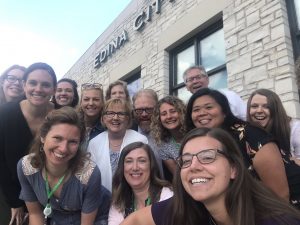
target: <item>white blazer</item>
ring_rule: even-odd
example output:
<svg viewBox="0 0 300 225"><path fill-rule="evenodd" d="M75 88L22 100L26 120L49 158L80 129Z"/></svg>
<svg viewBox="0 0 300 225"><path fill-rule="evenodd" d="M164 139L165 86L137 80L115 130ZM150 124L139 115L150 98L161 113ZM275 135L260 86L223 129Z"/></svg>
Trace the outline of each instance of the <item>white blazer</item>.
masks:
<svg viewBox="0 0 300 225"><path fill-rule="evenodd" d="M110 160L109 146L108 133L109 132L105 131L98 135L89 142L88 149L87 151L91 153L91 159L96 163L99 168L101 173L101 177L102 185L107 188L111 193L112 189L112 175L113 177ZM148 139L143 135L133 130L127 128L120 150L121 148L120 152L121 154L122 149L129 144L140 141L146 144L148 144Z"/></svg>

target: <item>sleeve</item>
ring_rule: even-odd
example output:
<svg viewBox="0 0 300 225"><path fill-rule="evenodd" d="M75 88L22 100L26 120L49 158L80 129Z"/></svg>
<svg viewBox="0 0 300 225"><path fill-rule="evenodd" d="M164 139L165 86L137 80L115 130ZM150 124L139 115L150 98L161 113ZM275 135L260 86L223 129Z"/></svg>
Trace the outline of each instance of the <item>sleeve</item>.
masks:
<svg viewBox="0 0 300 225"><path fill-rule="evenodd" d="M251 149L258 150L264 145L271 142L276 142L272 135L268 133L264 130L258 127L253 126L248 124L246 127L245 131L246 133L246 140L249 145L250 145Z"/></svg>
<svg viewBox="0 0 300 225"><path fill-rule="evenodd" d="M172 197L173 196L173 192L170 188L164 187L162 190L160 197L160 200L158 201L163 201Z"/></svg>
<svg viewBox="0 0 300 225"><path fill-rule="evenodd" d="M300 121L298 120L294 120L292 121L291 132L291 141L290 139L292 149L292 153L296 158L300 159Z"/></svg>
<svg viewBox="0 0 300 225"><path fill-rule="evenodd" d="M38 201L37 197L30 183L27 178L24 174L22 167L22 162L23 158L21 158L18 163L17 166L17 170L19 181L21 185L20 199L24 200L26 202L34 202Z"/></svg>
<svg viewBox="0 0 300 225"><path fill-rule="evenodd" d="M175 160L178 156L179 152L179 148L178 150L176 146L175 146L170 143L163 143L159 146L158 147L158 153L161 159L164 160L174 159Z"/></svg>
<svg viewBox="0 0 300 225"><path fill-rule="evenodd" d="M101 182L101 176L100 171L96 165L95 167L85 189L84 198L82 208L82 212L85 213L90 213L94 211L95 209L99 208L100 205L105 203L106 202L102 202L104 198L103 197L103 192Z"/></svg>
<svg viewBox="0 0 300 225"><path fill-rule="evenodd" d="M108 221L108 225L119 225L124 219L124 217L122 213L117 210L114 206L111 206L109 212Z"/></svg>
<svg viewBox="0 0 300 225"><path fill-rule="evenodd" d="M0 113L0 185L3 192L3 194L8 205L12 208L16 208L20 207L24 205L23 201L19 199L20 188L20 184L18 183L17 174L13 175L7 163L6 152L7 147L6 145L5 138L6 132L4 122L7 118L8 114L7 115L6 107L2 107Z"/></svg>

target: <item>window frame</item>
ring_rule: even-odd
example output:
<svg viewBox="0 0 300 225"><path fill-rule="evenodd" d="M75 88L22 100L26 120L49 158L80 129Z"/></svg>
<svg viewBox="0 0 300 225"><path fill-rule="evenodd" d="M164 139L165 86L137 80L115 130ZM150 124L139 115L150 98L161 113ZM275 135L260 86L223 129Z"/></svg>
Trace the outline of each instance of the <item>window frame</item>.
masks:
<svg viewBox="0 0 300 225"><path fill-rule="evenodd" d="M190 38L174 48L169 52L170 54L170 61L169 72L170 70L169 79L169 94L178 96L178 90L186 86L184 82L177 84L177 55L184 50L194 45L195 47L195 53L194 51L195 60L196 64L201 65L201 57L200 53L201 53L200 41L212 34L223 28L223 22L222 18L217 21L211 25ZM208 71L207 70L208 76L209 76L217 73L225 69L226 69L226 61L221 65L215 68Z"/></svg>
<svg viewBox="0 0 300 225"><path fill-rule="evenodd" d="M297 21L297 13L296 15L294 0L286 0L287 13L290 27L290 30L293 47L293 52L295 60L299 57L300 57L300 28L298 28L298 26L300 27L300 21Z"/></svg>

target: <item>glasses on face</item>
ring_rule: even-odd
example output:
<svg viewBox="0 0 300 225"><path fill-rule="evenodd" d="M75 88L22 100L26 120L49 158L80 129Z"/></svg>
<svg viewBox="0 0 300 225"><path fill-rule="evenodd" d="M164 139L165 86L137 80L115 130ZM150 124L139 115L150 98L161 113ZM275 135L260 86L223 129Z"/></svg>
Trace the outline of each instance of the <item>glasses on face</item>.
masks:
<svg viewBox="0 0 300 225"><path fill-rule="evenodd" d="M106 111L104 115L105 115L109 118L113 118L116 114L118 118L124 119L128 114L125 112L118 112L110 111Z"/></svg>
<svg viewBox="0 0 300 225"><path fill-rule="evenodd" d="M23 78L19 78L13 75L7 75L5 79L10 83L15 83L17 80L20 84L23 80Z"/></svg>
<svg viewBox="0 0 300 225"><path fill-rule="evenodd" d="M207 77L207 75L201 74L197 75L196 76L190 77L186 79L186 83L190 83L194 81L194 80L198 81L206 77Z"/></svg>
<svg viewBox="0 0 300 225"><path fill-rule="evenodd" d="M81 85L81 90L92 89L101 89L102 91L102 84L98 83L85 83Z"/></svg>
<svg viewBox="0 0 300 225"><path fill-rule="evenodd" d="M198 160L201 164L209 164L215 161L216 157L218 153L224 155L225 155L225 152L221 150L217 149L205 149L207 150L203 150L195 154L187 153L184 154L178 157L176 160L180 168L186 168L190 166L191 166L192 162L194 156L196 156Z"/></svg>
<svg viewBox="0 0 300 225"><path fill-rule="evenodd" d="M134 109L134 110L137 115L140 115L144 112L148 114L152 114L154 109L155 108L140 108L138 109Z"/></svg>

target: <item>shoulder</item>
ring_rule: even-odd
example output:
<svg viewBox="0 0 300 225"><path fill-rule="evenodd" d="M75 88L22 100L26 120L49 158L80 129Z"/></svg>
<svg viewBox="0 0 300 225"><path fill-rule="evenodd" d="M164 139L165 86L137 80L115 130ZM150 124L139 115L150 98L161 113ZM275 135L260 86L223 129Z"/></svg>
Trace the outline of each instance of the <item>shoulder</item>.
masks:
<svg viewBox="0 0 300 225"><path fill-rule="evenodd" d="M134 138L136 142L137 141L141 141L147 143L148 143L148 140L146 136L131 129L127 129L126 132L125 137L128 138Z"/></svg>
<svg viewBox="0 0 300 225"><path fill-rule="evenodd" d="M290 124L291 130L295 129L300 128L300 120L296 119L292 119L290 122Z"/></svg>
<svg viewBox="0 0 300 225"><path fill-rule="evenodd" d="M83 166L75 172L75 176L80 182L81 183L85 185L88 183L93 173L94 172L98 172L100 177L100 172L98 168L97 168L95 163L92 161L88 159L87 158L84 162Z"/></svg>
<svg viewBox="0 0 300 225"><path fill-rule="evenodd" d="M89 141L89 147L91 144L91 146L96 144L98 147L99 143L102 143L104 139L105 140L108 136L108 135L107 131L105 131L99 134Z"/></svg>
<svg viewBox="0 0 300 225"><path fill-rule="evenodd" d="M38 168L34 168L31 164L32 157L35 155L31 154L24 156L19 162L19 167L20 165L25 176L29 176L34 174L40 171Z"/></svg>
<svg viewBox="0 0 300 225"><path fill-rule="evenodd" d="M5 119L6 119L12 115L13 115L20 112L21 110L20 103L18 102L9 102L1 106L0 111L0 115L4 115L6 116Z"/></svg>
<svg viewBox="0 0 300 225"><path fill-rule="evenodd" d="M292 217L288 215L281 215L279 216L268 218L263 219L258 222L259 225L281 225L285 224L300 225L300 220Z"/></svg>

